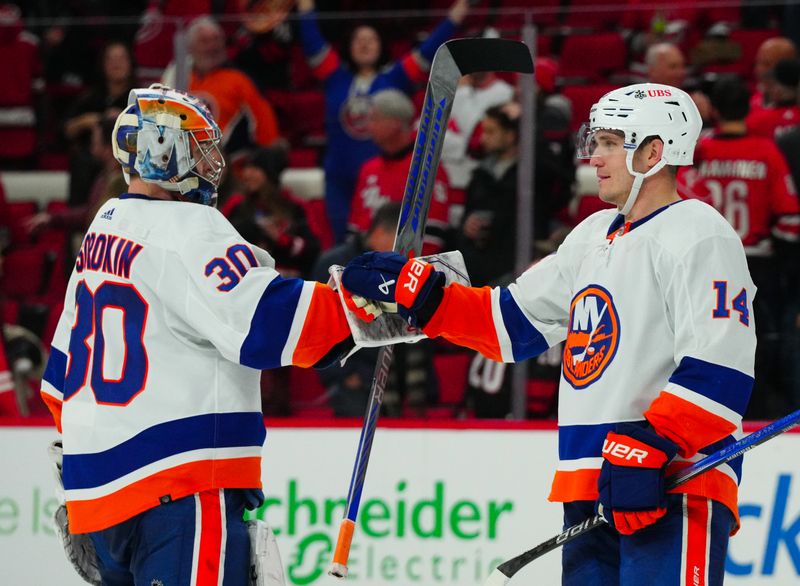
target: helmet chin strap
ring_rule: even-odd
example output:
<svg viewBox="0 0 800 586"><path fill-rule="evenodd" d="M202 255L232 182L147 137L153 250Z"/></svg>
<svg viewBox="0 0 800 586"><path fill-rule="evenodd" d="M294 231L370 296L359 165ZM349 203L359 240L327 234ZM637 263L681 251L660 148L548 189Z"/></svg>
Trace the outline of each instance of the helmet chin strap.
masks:
<svg viewBox="0 0 800 586"><path fill-rule="evenodd" d="M626 157L626 164L628 172L634 177L634 181L627 199L624 205L618 212L625 217L629 214L637 199L644 179L653 175L662 169L667 164L663 157L657 162L655 166L645 173L640 173L633 170L633 157L636 150L628 150Z"/></svg>

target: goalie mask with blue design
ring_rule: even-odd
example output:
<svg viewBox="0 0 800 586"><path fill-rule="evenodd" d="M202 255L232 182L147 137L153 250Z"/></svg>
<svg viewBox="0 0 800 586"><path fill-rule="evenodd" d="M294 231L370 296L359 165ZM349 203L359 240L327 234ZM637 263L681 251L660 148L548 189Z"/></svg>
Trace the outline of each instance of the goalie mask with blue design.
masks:
<svg viewBox="0 0 800 586"><path fill-rule="evenodd" d="M130 175L137 175L144 181L153 183L166 190L178 193L180 199L211 206L216 204L217 190L225 164L220 148L221 132L207 108L193 96L155 83L147 89L135 89L130 92L127 107L118 117L113 131L112 144L115 157L122 167L126 180L130 183Z"/></svg>

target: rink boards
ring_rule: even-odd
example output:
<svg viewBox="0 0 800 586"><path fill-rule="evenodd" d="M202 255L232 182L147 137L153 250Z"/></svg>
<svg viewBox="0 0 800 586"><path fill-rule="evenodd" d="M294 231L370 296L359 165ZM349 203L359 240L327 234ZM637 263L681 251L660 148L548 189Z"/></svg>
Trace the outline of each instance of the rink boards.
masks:
<svg viewBox="0 0 800 586"><path fill-rule="evenodd" d="M560 506L546 501L556 454L556 433L550 424L484 424L479 430L455 423L446 428L395 423L391 428L381 428L376 435L351 555L349 585L480 585L489 571L500 561L535 545L560 531ZM269 422L263 476L267 501L259 512L277 532L288 581L291 585L331 585L339 582L325 574L341 516L358 438L358 423L290 421ZM755 449L746 456L741 494L742 531L730 541L726 584L789 586L800 582L800 433L789 433ZM55 506L46 446L56 433L52 428L0 426L0 470L0 564L5 584L84 584L69 568L51 527L50 516ZM531 564L509 584L559 585L559 555L555 552Z"/></svg>

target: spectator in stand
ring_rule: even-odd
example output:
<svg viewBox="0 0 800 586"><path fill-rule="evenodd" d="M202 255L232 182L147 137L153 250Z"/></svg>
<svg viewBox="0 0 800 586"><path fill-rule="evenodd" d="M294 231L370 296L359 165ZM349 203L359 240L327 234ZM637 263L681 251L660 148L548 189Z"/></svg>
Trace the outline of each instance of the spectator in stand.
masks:
<svg viewBox="0 0 800 586"><path fill-rule="evenodd" d="M192 65L189 77L189 92L205 102L223 132L225 150L231 154L253 146L273 146L280 138L277 118L271 105L259 92L252 80L240 71L228 65L224 30L211 16L201 16L192 21L187 30L187 43ZM172 74L167 72L164 79L170 82Z"/></svg>
<svg viewBox="0 0 800 586"><path fill-rule="evenodd" d="M91 141L90 154L94 163L100 168L89 190L84 203L71 206L56 212L41 212L25 220L25 228L33 235L47 228L56 228L65 230L68 234L76 236L71 249L70 259L77 253L86 230L102 204L126 190L126 183L112 149L112 135L117 114L112 113L91 128Z"/></svg>
<svg viewBox="0 0 800 586"><path fill-rule="evenodd" d="M680 87L684 84L687 72L684 55L678 46L668 42L652 44L648 49L645 56L645 64L647 68L647 82L656 83Z"/></svg>
<svg viewBox="0 0 800 586"><path fill-rule="evenodd" d="M442 149L441 163L446 169L451 187L460 190L465 190L474 169L478 164L468 151L474 134L488 108L504 104L512 100L515 88L492 72L478 72L463 77L455 93L448 128ZM482 36L486 38L495 38L500 36L495 29L486 29Z"/></svg>
<svg viewBox="0 0 800 586"><path fill-rule="evenodd" d="M474 172L466 190L464 219L457 237L457 248L462 252L473 286L479 287L496 282L515 269L517 193L517 175L520 107L514 102L488 109L482 121L481 144L486 155Z"/></svg>
<svg viewBox="0 0 800 586"><path fill-rule="evenodd" d="M221 211L246 240L268 251L275 260L276 268L284 277L301 277L308 274L320 250L319 241L308 226L304 209L281 184L281 175L288 163L286 151L280 147L257 148L244 162L240 175L241 191L232 195L221 207Z"/></svg>
<svg viewBox="0 0 800 586"><path fill-rule="evenodd" d="M115 118L126 106L129 92L136 84L134 77L134 65L129 47L121 42L110 42L102 52L101 65L102 75L97 85L78 97L68 113L63 129L64 133L70 144L70 160L69 164L70 180L68 199L69 205L78 208L86 204L94 181L102 170L102 163L92 155L92 134L104 118Z"/></svg>
<svg viewBox="0 0 800 586"><path fill-rule="evenodd" d="M647 82L663 84L684 89L689 93L698 108L705 127L709 125L712 117L710 100L706 94L698 90L686 87L687 70L683 53L677 45L669 42L662 42L651 45L648 49L645 56L645 62L647 69Z"/></svg>
<svg viewBox="0 0 800 586"><path fill-rule="evenodd" d="M800 105L798 105L798 84L800 84L800 62L796 59L780 60L771 71L765 76L764 91L764 97L772 106L758 109L750 113L747 119L748 130L754 135L775 139L800 123Z"/></svg>
<svg viewBox="0 0 800 586"><path fill-rule="evenodd" d="M718 125L715 133L700 140L695 150L694 163L695 174L679 173L679 183L689 186L682 194L703 199L715 207L731 224L742 240L747 258L749 271L759 291L753 303L758 343L755 362L755 385L748 413L750 418L773 418L785 412L785 394L780 361L781 351L778 335L786 299L777 277L779 261L775 253L795 249L800 229L800 210L793 182L784 158L771 138L755 136L748 132L745 120L749 109L750 93L742 80L735 76L721 79L714 86L711 98Z"/></svg>
<svg viewBox="0 0 800 586"><path fill-rule="evenodd" d="M765 94L767 79L777 63L782 60L797 58L797 50L794 44L790 39L783 37L774 37L764 41L759 47L755 58L753 75L757 84L756 92L752 95L750 105L752 110L771 106L769 99Z"/></svg>
<svg viewBox="0 0 800 586"><path fill-rule="evenodd" d="M428 339L414 344L403 344L395 346L395 354L389 374L383 402L383 413L388 416L397 417L407 413L413 415L423 415L426 406L436 402L438 394L438 384L432 360L435 344ZM360 417L364 415L371 389L371 385L378 354L378 348L363 348L347 360L344 366L335 365L318 371L322 382L326 389L329 403L336 417ZM345 266L348 261L365 252L371 251L386 252L392 250L401 208L400 202L386 202L377 209L367 231L353 237L323 253L312 271L312 278L326 284L329 276L328 268L335 264Z"/></svg>
<svg viewBox="0 0 800 586"><path fill-rule="evenodd" d="M379 155L366 161L360 169L356 183L348 225L348 230L352 233L365 232L369 227L375 211L388 201L400 202L403 196L413 153L415 109L410 99L399 90L388 89L375 93L372 97L367 123L368 134L381 151ZM432 254L443 251L449 225L448 196L448 182L444 168L440 166L434 183L423 247L423 254Z"/></svg>
<svg viewBox="0 0 800 586"><path fill-rule="evenodd" d="M318 28L314 0L299 0L300 30L304 51L316 77L323 81L325 90L327 148L323 166L325 171L325 196L328 215L336 240L341 241L345 235L358 173L365 161L378 154L379 149L370 139L367 124L370 96L380 90L395 88L409 94L427 78L427 70L437 48L453 34L468 13L468 0L455 0L447 17L418 48L395 63L384 64L382 40L373 26L359 25L352 32L349 43L349 55L344 59L325 41Z"/></svg>

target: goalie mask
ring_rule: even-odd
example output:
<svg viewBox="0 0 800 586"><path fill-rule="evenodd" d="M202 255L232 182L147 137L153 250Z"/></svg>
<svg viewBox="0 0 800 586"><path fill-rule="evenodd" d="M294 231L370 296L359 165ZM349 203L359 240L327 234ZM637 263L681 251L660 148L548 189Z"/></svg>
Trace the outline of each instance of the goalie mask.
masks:
<svg viewBox="0 0 800 586"><path fill-rule="evenodd" d="M127 107L118 117L113 131L112 142L114 156L121 165L127 182L133 174L166 190L179 193L181 199L212 206L216 204L216 194L225 162L219 147L221 132L207 108L193 96L155 83L147 89L135 89L130 92Z"/></svg>
<svg viewBox="0 0 800 586"><path fill-rule="evenodd" d="M702 126L702 120L695 104L687 93L675 87L658 84L645 83L627 86L607 93L591 108L589 121L581 127L576 138L576 150L578 158L590 159L596 147L595 134L599 130L618 131L623 133L627 170L635 178L631 191L620 213L627 216L635 202L644 179L655 174L666 165L692 165L694 151ZM654 167L644 174L633 170L633 157L635 150L649 137L657 137L664 143L662 158Z"/></svg>

